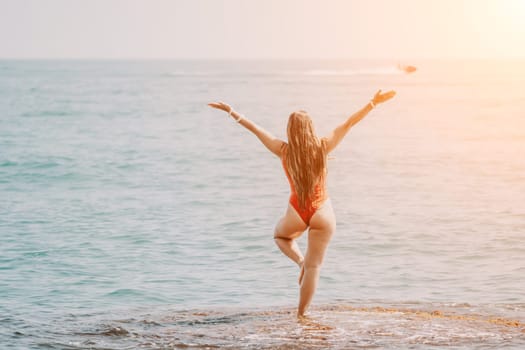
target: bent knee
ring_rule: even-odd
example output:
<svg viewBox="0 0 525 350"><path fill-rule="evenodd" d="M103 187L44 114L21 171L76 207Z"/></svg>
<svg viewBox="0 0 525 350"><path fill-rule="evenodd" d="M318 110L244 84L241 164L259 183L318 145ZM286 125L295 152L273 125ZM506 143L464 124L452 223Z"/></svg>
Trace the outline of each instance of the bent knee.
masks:
<svg viewBox="0 0 525 350"><path fill-rule="evenodd" d="M289 238L281 234L281 232L276 229L274 232L274 236L272 237L276 240L277 239L289 239Z"/></svg>
<svg viewBox="0 0 525 350"><path fill-rule="evenodd" d="M275 232L274 235L274 240L281 240L290 241L294 239L292 238L291 237L282 235L277 232Z"/></svg>
<svg viewBox="0 0 525 350"><path fill-rule="evenodd" d="M279 226L275 228L274 233L274 239L293 240L301 236L302 232L303 231L292 231L280 230Z"/></svg>

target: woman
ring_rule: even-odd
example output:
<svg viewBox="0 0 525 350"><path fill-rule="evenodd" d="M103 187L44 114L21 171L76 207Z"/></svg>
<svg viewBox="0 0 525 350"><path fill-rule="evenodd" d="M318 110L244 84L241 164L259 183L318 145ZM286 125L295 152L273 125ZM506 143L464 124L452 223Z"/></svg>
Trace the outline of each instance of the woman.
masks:
<svg viewBox="0 0 525 350"><path fill-rule="evenodd" d="M235 111L227 104L220 102L208 103L209 106L225 111L239 123L258 137L263 144L273 153L281 159L284 171L290 183L291 193L287 210L276 226L274 236L275 242L282 252L298 265L300 269L299 279L300 295L297 316L302 317L309 305L315 292L324 255L331 237L335 230L336 222L330 199L328 197L325 184L327 155L338 145L350 129L354 125L364 118L375 106L394 97L394 90L382 94L380 89L370 101L361 109L352 115L342 124L336 128L326 137L320 139L316 136L311 119L305 111L300 110L291 114L288 121L287 132L288 143L273 136L262 128ZM304 258L295 240L309 227L307 252Z"/></svg>

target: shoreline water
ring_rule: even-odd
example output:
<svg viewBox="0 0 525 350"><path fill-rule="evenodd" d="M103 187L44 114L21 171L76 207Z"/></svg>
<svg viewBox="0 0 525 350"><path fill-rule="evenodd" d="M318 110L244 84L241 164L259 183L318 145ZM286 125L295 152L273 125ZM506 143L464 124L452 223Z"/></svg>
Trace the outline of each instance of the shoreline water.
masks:
<svg viewBox="0 0 525 350"><path fill-rule="evenodd" d="M383 301L339 302L313 306L308 316L302 319L296 319L294 307L248 308L217 307L213 309L180 309L167 306L159 306L152 308L122 309L107 313L86 313L79 315L70 314L39 330L12 330L12 339L24 339L19 348L56 348L81 349L86 347L110 349L137 348L151 349L214 348L278 349L306 349L329 348L333 349L366 348L394 349L401 348L424 349L435 346L456 349L466 349L504 346L509 349L519 349L525 345L525 318L502 318L497 313L504 309L513 309L516 315L525 311L525 305L477 305L448 303L387 303Z"/></svg>

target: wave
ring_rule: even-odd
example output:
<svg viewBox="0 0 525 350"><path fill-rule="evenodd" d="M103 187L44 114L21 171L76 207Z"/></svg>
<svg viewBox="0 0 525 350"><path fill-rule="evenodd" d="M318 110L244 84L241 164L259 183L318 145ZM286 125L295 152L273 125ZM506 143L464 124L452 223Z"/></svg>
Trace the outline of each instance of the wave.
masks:
<svg viewBox="0 0 525 350"><path fill-rule="evenodd" d="M277 307L265 309L170 310L149 308L143 312L128 312L125 317L109 319L105 317L92 320L78 318L75 322L77 329L72 329L65 337L69 344L100 346L109 349L126 347L151 349L166 348L209 348L226 347L301 349L364 347L393 348L425 348L432 345L441 348L458 348L479 349L488 347L497 348L501 346L518 349L525 344L525 320L503 315L510 309L523 316L524 304L484 305L406 302L394 304L382 302L356 303L341 302L314 307L308 317L297 320L294 307ZM61 338L47 344L52 347L65 341Z"/></svg>

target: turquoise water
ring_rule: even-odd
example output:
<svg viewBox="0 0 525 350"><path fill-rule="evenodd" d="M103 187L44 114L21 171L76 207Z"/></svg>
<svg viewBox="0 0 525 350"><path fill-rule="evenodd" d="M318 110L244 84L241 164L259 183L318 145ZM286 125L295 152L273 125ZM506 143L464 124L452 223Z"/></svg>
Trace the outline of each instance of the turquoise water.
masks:
<svg viewBox="0 0 525 350"><path fill-rule="evenodd" d="M503 347L519 349L525 347L525 259L525 121L524 62L414 62L420 70L408 76L395 69L395 62L322 61L298 62L260 61L231 62L181 61L0 61L0 344L18 349L39 348L95 349L212 347L283 348L425 348L431 346L464 349ZM329 162L328 188L337 218L337 231L329 248L312 311L312 324L296 323L293 314L297 299L297 268L279 252L273 241L273 227L286 208L289 187L278 159L265 150L258 140L223 114L206 106L208 102L221 99L283 139L288 115L298 108L310 112L320 135L326 134L369 100L378 88L396 90L399 94L389 104L381 105L351 131ZM305 248L305 234L299 244Z"/></svg>

